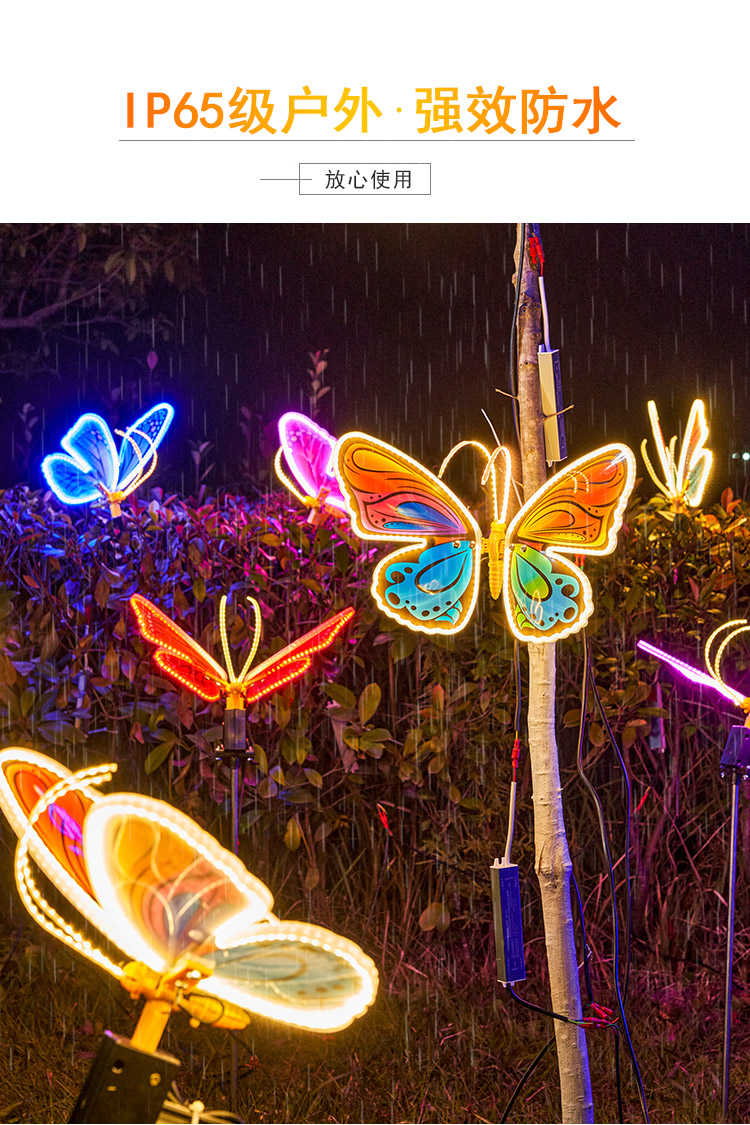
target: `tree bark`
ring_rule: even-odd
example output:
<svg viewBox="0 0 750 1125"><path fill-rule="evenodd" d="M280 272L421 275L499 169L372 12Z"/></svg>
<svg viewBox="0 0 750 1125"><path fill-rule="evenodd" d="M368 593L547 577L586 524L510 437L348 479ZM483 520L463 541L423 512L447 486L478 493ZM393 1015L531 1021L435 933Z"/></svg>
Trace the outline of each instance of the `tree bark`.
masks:
<svg viewBox="0 0 750 1125"><path fill-rule="evenodd" d="M578 1020L581 1016L580 988L570 894L571 863L564 821L555 728L555 643L528 643L529 682L528 689L528 737L533 786L535 865L541 893L552 1006L553 1010ZM521 224L516 249L516 284L520 286L517 347L518 361L518 407L524 496L527 501L546 480L545 453L537 353L542 340L541 311L538 278L527 254L529 224L522 248L520 244ZM563 1122L593 1123L593 1104L585 1032L575 1024L554 1021L559 1068Z"/></svg>

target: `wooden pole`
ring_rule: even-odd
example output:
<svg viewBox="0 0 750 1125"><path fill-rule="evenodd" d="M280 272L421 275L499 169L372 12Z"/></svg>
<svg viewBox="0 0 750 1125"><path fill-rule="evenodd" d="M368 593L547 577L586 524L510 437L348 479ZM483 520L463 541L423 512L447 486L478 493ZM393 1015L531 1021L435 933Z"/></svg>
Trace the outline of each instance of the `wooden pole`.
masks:
<svg viewBox="0 0 750 1125"><path fill-rule="evenodd" d="M564 821L555 728L555 643L528 643L528 737L533 786L535 865L541 893L552 1007L557 1012L578 1020L581 1016L580 988L570 894L571 863ZM520 286L517 345L518 367L518 410L524 495L527 501L546 479L545 451L537 353L543 338L538 276L528 257L529 223L525 226L524 246L520 246L522 227L520 223L516 248L516 284ZM575 1024L554 1021L560 1080L563 1122L593 1123L593 1104L585 1032Z"/></svg>

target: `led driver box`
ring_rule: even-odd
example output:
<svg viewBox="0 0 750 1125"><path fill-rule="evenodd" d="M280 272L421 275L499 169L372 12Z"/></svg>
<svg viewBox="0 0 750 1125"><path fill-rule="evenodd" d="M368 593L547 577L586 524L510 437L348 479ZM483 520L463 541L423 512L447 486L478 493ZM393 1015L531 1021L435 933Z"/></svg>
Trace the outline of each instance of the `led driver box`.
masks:
<svg viewBox="0 0 750 1125"><path fill-rule="evenodd" d="M498 864L496 859L495 865L490 868L497 964L497 978L499 982L512 984L525 979L525 964L521 912L519 873L518 865L512 864Z"/></svg>
<svg viewBox="0 0 750 1125"><path fill-rule="evenodd" d="M548 463L558 462L566 459L567 455L566 439L562 397L562 385L559 354L558 350L546 351L540 350L538 354L542 412L545 416L544 429L545 452Z"/></svg>

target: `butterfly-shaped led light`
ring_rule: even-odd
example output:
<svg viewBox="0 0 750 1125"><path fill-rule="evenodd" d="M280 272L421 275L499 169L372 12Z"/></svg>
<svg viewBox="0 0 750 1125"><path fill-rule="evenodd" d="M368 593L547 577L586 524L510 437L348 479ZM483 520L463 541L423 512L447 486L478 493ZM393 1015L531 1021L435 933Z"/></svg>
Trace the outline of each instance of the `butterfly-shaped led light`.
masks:
<svg viewBox="0 0 750 1125"><path fill-rule="evenodd" d="M226 596L221 599L219 620L221 641L226 667L222 667L191 637L145 597L135 594L130 600L141 633L145 639L156 646L155 661L163 671L205 700L214 701L226 696L227 709L241 709L253 702L278 690L287 683L303 675L311 665L313 656L329 646L354 615L354 609L349 607L339 612L257 666L251 667L261 639L261 621L259 603L253 598L248 598L254 611L255 626L251 650L239 674L235 672L229 647L226 623Z"/></svg>
<svg viewBox="0 0 750 1125"><path fill-rule="evenodd" d="M492 485L494 515L488 539L484 539L474 517L443 481L407 455L380 440L358 432L342 436L336 447L335 467L355 532L364 539L405 540L409 544L388 555L375 567L371 589L379 607L393 619L411 629L427 633L453 634L466 627L476 604L482 553L489 554L491 592L496 598L502 588L508 624L515 636L524 641L553 642L581 629L594 609L591 586L581 569L562 555L601 555L612 552L635 477L634 454L625 445L611 444L575 461L544 484L505 527L510 477L510 455L501 447L492 454L475 442L489 461L485 475ZM495 467L500 458L505 466L503 487L498 489Z"/></svg>
<svg viewBox="0 0 750 1125"><path fill-rule="evenodd" d="M700 503L711 468L713 455L705 446L708 430L703 402L697 398L692 405L678 461L675 456L677 437L673 436L667 447L662 434L655 402L651 399L648 403L648 411L659 460L664 476L663 480L658 477L648 456L646 438L641 445L642 457L651 478L659 489L670 501L675 512L683 511L687 507L697 507Z"/></svg>
<svg viewBox="0 0 750 1125"><path fill-rule="evenodd" d="M0 806L19 837L15 868L17 884L26 908L47 931L116 977L129 991L185 1007L194 1018L224 1026L245 1026L246 1011L315 1031L339 1030L364 1012L375 997L378 977L373 962L352 942L313 924L281 921L271 913L273 898L267 887L190 818L162 801L129 792L102 796L94 788L110 778L116 766L94 767L74 773L36 751L10 747L0 753ZM35 864L85 919L85 926L67 920L46 898L36 881ZM126 965L116 962L96 945L96 932L134 961Z"/></svg>
<svg viewBox="0 0 750 1125"><path fill-rule="evenodd" d="M121 502L153 473L157 462L157 449L174 417L174 408L165 402L153 407L124 431L115 431L122 439L118 453L114 437L109 427L101 417L92 413L83 414L60 441L65 453L55 453L43 458L42 470L49 486L60 500L67 504L82 504L97 500L108 503L113 517L121 515Z"/></svg>
<svg viewBox="0 0 750 1125"><path fill-rule="evenodd" d="M302 414L289 411L279 419L278 426L280 445L274 461L275 470L280 480L299 501L310 510L308 523L319 524L327 513L346 518L346 505L333 469L332 460L336 440L323 428ZM282 457L295 478L297 485L287 476L282 466Z"/></svg>
<svg viewBox="0 0 750 1125"><path fill-rule="evenodd" d="M642 651L661 660L692 682L701 686L708 687L717 692L747 714L750 723L750 699L741 692L727 684L721 675L721 661L727 645L739 635L750 630L750 626L746 619L737 619L724 623L711 633L705 645L704 656L707 673L678 658L664 652L648 642L639 640L636 645ZM730 629L719 644L719 635Z"/></svg>

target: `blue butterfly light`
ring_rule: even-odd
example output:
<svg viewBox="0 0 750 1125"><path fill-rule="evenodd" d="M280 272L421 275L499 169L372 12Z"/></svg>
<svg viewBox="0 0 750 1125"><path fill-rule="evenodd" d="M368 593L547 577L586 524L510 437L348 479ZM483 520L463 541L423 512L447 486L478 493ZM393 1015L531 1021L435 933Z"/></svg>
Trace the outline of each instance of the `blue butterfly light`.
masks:
<svg viewBox="0 0 750 1125"><path fill-rule="evenodd" d="M42 470L49 486L58 498L65 504L82 504L98 500L108 503L112 517L120 516L122 500L137 488L155 470L157 458L156 451L174 416L174 409L170 404L162 403L153 407L124 431L114 431L122 440L118 453L112 431L101 417L92 413L82 415L60 442L66 453L56 453L43 458Z"/></svg>

